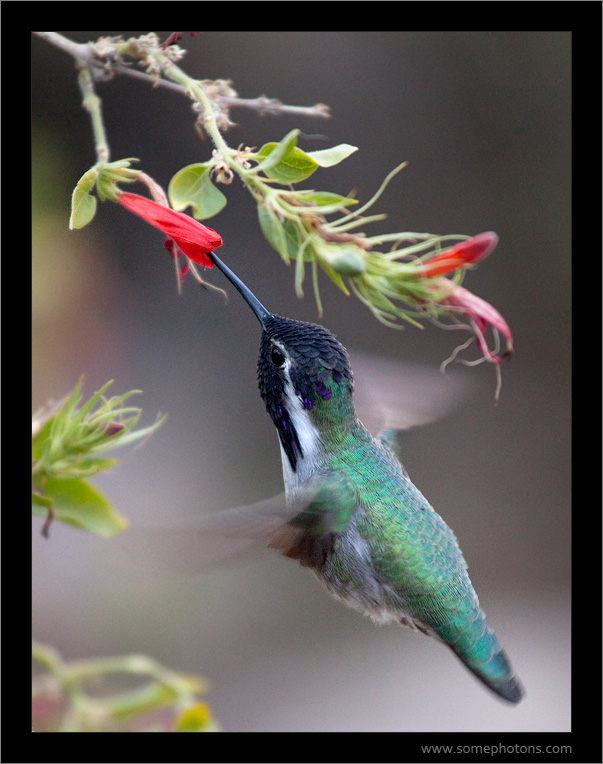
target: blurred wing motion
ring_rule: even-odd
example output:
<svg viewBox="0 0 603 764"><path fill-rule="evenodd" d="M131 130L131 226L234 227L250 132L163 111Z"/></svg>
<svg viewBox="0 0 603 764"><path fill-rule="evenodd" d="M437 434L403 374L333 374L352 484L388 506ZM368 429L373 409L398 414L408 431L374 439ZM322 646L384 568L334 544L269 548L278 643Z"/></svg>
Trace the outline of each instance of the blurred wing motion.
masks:
<svg viewBox="0 0 603 764"><path fill-rule="evenodd" d="M396 359L357 352L350 352L351 365L354 370L354 400L358 418L373 435L384 430L406 430L443 418L461 405L473 388L468 376L461 377L455 374L446 374L425 365L402 362Z"/></svg>
<svg viewBox="0 0 603 764"><path fill-rule="evenodd" d="M355 494L342 485L343 477L329 471L316 474L308 487L287 498L284 493L264 501L219 512L190 520L175 521L165 526L158 525L128 529L120 538L121 552L132 558L135 564L160 574L167 570L181 574L193 574L210 570L220 564L244 562L254 555L268 548L276 549L286 556L298 560L304 566L315 567L323 563L333 546L337 533L344 530L356 506Z"/></svg>
<svg viewBox="0 0 603 764"><path fill-rule="evenodd" d="M295 512L292 517L271 533L269 547L280 550L287 557L298 560L303 567L320 568L326 561L327 557L333 550L338 535L345 531L358 505L357 493L342 472L332 469L325 469L315 474L310 481L310 488L303 491L295 502Z"/></svg>
<svg viewBox="0 0 603 764"><path fill-rule="evenodd" d="M243 562L268 547L271 536L295 514L294 510L287 506L284 493L267 500L206 515L169 521L169 524L155 524L129 528L116 540L120 555L130 559L135 566L159 575L171 574L192 575L209 571L219 565Z"/></svg>

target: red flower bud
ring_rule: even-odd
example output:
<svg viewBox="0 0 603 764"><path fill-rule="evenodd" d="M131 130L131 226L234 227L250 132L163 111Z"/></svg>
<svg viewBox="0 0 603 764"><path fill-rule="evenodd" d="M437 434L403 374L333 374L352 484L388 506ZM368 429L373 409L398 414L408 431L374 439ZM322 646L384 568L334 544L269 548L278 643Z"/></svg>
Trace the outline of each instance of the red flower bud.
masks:
<svg viewBox="0 0 603 764"><path fill-rule="evenodd" d="M188 215L138 195L130 193L121 193L117 200L122 206L141 217L151 225L163 232L176 243L182 252L189 258L195 262L206 267L213 267L213 264L205 254L222 245L222 238L214 230L203 225Z"/></svg>
<svg viewBox="0 0 603 764"><path fill-rule="evenodd" d="M105 429L105 433L108 437L116 434L124 429L126 427L122 423L116 422L110 422Z"/></svg>
<svg viewBox="0 0 603 764"><path fill-rule="evenodd" d="M493 232L487 232L478 235L468 240L459 243L444 252L429 259L422 264L422 275L426 278L441 276L465 265L476 263L488 256L498 243L498 235Z"/></svg>

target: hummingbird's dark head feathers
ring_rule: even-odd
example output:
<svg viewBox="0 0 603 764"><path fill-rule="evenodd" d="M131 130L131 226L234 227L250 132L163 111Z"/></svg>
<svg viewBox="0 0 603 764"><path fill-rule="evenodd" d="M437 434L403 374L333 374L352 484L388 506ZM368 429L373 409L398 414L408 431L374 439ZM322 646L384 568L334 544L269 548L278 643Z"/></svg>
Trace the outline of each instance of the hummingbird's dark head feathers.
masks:
<svg viewBox="0 0 603 764"><path fill-rule="evenodd" d="M347 351L329 330L319 325L272 315L264 319L258 366L258 384L268 412L277 428L285 452L294 471L298 458L305 456L304 439L299 426L301 419L310 419L322 402L331 400L335 389L344 388L346 397L350 398L353 387L353 378Z"/></svg>
<svg viewBox="0 0 603 764"><path fill-rule="evenodd" d="M347 351L328 329L319 325L272 315L265 320L261 352L266 342L271 345L270 352L275 347L284 349L291 362L292 377L297 373L306 377L308 381L325 383L331 376L336 383L346 380L352 386L352 375L349 358ZM273 366L275 362L270 358Z"/></svg>
<svg viewBox="0 0 603 764"><path fill-rule="evenodd" d="M336 383L346 382L350 394L353 388L353 378L347 351L329 330L319 325L272 315L265 322L261 340L258 367L258 380L261 394L265 401L270 395L276 379L286 382L288 376L306 409L311 409L318 399L328 400L331 396L330 380Z"/></svg>

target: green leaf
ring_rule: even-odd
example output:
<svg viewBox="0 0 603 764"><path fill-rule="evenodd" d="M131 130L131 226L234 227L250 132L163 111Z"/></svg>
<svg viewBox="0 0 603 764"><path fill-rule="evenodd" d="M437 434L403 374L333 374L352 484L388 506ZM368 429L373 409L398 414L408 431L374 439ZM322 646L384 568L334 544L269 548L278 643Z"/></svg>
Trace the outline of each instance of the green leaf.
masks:
<svg viewBox="0 0 603 764"><path fill-rule="evenodd" d="M308 236L308 232L298 221L290 220L285 220L283 224L289 255L293 258L298 258L302 247ZM304 261L312 261L313 257L312 253L308 252L307 247L303 254Z"/></svg>
<svg viewBox="0 0 603 764"><path fill-rule="evenodd" d="M70 407L69 414L73 424L78 424L82 423L92 410L98 401L103 395L106 390L113 384L113 380L110 380L91 396L91 397L71 418L71 413L74 407ZM76 403L79 402L79 392L81 389L82 378L81 377L76 388L78 395L75 400Z"/></svg>
<svg viewBox="0 0 603 764"><path fill-rule="evenodd" d="M321 167L328 167L336 165L358 150L358 147L343 143L331 148L312 152L308 152L307 156L309 157Z"/></svg>
<svg viewBox="0 0 603 764"><path fill-rule="evenodd" d="M301 247L308 236L308 232L298 221L286 219L280 221L275 212L266 205L258 205L258 215L261 228L264 235L273 248L280 254L285 263L289 265L291 258L297 258ZM308 261L312 260L312 255L308 253L304 258Z"/></svg>
<svg viewBox="0 0 603 764"><path fill-rule="evenodd" d="M211 163L199 163L184 167L173 176L168 187L168 194L172 207L180 212L190 205L193 210L193 216L199 220L207 219L219 213L227 203L226 197L216 187L211 181L210 176Z"/></svg>
<svg viewBox="0 0 603 764"><path fill-rule="evenodd" d="M261 171L269 178L283 185L299 182L307 178L319 167L329 167L339 163L358 149L348 144L341 144L332 148L313 152L306 152L297 147L296 143L299 130L293 130L278 143L268 143L261 147L257 156L265 158L258 165L257 170Z"/></svg>
<svg viewBox="0 0 603 764"><path fill-rule="evenodd" d="M136 180L142 171L131 168L131 162L137 162L140 160L132 157L126 159L114 161L103 165L101 171L101 175L107 180L111 180L115 182L132 182Z"/></svg>
<svg viewBox="0 0 603 764"><path fill-rule="evenodd" d="M32 438L32 460L37 460L42 456L44 444L50 436L51 428L56 414L53 414L47 418Z"/></svg>
<svg viewBox="0 0 603 764"><path fill-rule="evenodd" d="M289 151L282 156L278 162L267 168L266 168L262 162L259 166L267 177L283 185L286 185L299 182L309 177L317 169L319 165L310 158L309 155L294 145ZM269 158L276 152L277 144L265 144L260 151L258 155L263 155Z"/></svg>
<svg viewBox="0 0 603 764"><path fill-rule="evenodd" d="M80 479L67 479L49 478L44 485L44 496L51 499L55 518L76 527L99 535L103 537L111 537L124 530L128 527L128 522L116 512L112 508L107 499L95 488L88 483ZM37 502L32 504L32 511L34 515L47 516L47 507Z"/></svg>
<svg viewBox="0 0 603 764"><path fill-rule="evenodd" d="M78 478L89 477L110 468L116 464L118 460L113 458L103 458L99 457L82 455L75 458L69 458L55 462L47 468L46 473L57 478Z"/></svg>
<svg viewBox="0 0 603 764"><path fill-rule="evenodd" d="M268 171L279 163L283 158L287 154L296 146L297 137L300 131L295 129L289 133L278 143L271 142L263 145L257 155L265 158L259 164L255 170L260 170L268 175Z"/></svg>
<svg viewBox="0 0 603 764"><path fill-rule="evenodd" d="M274 211L271 207L265 204L258 204L258 217L261 229L264 236L270 244L281 256L287 265L290 261L286 237L283 225Z"/></svg>
<svg viewBox="0 0 603 764"><path fill-rule="evenodd" d="M309 190L296 190L295 197L306 203L321 207L333 207L333 210L358 203L357 199L347 196L343 196L332 192L328 192Z"/></svg>
<svg viewBox="0 0 603 764"><path fill-rule="evenodd" d="M104 441L101 450L106 451L115 448L126 446L143 439L149 436L157 430L163 423L166 419L168 415L163 415L152 424L144 428L137 430L132 429L132 425L130 425L124 430L112 436L110 441Z"/></svg>
<svg viewBox="0 0 603 764"><path fill-rule="evenodd" d="M96 197L90 195L78 185L74 190L72 195L71 212L69 224L69 229L80 229L86 226L95 216L97 205L97 201Z"/></svg>
<svg viewBox="0 0 603 764"><path fill-rule="evenodd" d="M40 495L36 493L32 493L32 505L43 507L47 510L52 504L52 500L48 497Z"/></svg>
<svg viewBox="0 0 603 764"><path fill-rule="evenodd" d="M120 190L117 183L131 183L137 180L142 171L131 168L130 163L140 161L135 158L128 158L96 166L99 172L96 188L97 194L100 200L106 200L117 201Z"/></svg>
<svg viewBox="0 0 603 764"><path fill-rule="evenodd" d="M343 281L342 276L334 270L324 262L321 262L320 265L323 270L327 275L346 296L349 296L350 293Z"/></svg>

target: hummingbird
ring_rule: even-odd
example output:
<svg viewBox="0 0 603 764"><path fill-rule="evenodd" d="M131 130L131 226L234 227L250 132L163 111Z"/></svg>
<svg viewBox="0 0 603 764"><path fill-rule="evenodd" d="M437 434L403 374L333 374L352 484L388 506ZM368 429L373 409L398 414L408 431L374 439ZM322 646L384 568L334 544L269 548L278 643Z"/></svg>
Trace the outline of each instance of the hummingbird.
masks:
<svg viewBox="0 0 603 764"><path fill-rule="evenodd" d="M436 638L448 646L471 672L493 692L510 703L519 703L524 692L484 613L468 575L467 566L453 532L414 485L399 458L395 430L386 430L374 438L356 416L354 404L354 379L347 350L326 327L272 314L228 267L211 251L208 256L241 295L262 325L257 375L260 393L279 438L288 519L269 527L268 545L310 569L333 597L380 623L393 621Z"/></svg>

